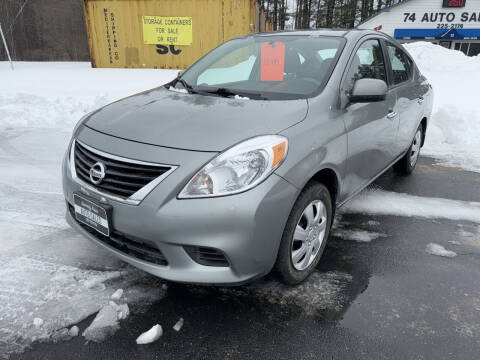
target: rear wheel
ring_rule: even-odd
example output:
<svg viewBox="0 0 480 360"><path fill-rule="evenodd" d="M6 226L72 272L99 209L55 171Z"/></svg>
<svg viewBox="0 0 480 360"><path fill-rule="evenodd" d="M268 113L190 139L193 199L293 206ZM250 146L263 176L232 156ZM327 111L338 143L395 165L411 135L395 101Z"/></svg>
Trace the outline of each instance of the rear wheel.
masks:
<svg viewBox="0 0 480 360"><path fill-rule="evenodd" d="M275 267L284 282L291 285L297 284L303 281L313 272L321 257L325 248L329 233L332 220L332 202L330 194L328 190L324 185L317 182L312 182L307 185L298 198L290 214L283 234Z"/></svg>
<svg viewBox="0 0 480 360"><path fill-rule="evenodd" d="M423 131L423 126L420 124L416 132L413 140L409 149L405 155L394 165L394 168L399 174L408 175L412 173L415 167L418 160L422 143Z"/></svg>

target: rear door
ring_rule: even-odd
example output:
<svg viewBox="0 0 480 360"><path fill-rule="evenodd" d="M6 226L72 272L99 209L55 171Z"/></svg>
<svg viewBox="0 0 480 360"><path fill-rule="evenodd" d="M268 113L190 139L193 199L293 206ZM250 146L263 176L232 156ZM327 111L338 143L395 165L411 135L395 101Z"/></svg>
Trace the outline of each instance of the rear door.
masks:
<svg viewBox="0 0 480 360"><path fill-rule="evenodd" d="M345 103L343 116L348 140L348 157L344 182L344 192L346 199L362 188L391 163L394 157L394 145L396 133L398 126L398 117L395 110L396 100L395 91L389 91L384 101L365 103L348 103L348 96L357 80L364 78L380 79L388 83L387 70L387 64L379 38L372 37L361 41L353 52L341 85L341 99Z"/></svg>
<svg viewBox="0 0 480 360"><path fill-rule="evenodd" d="M395 153L398 155L407 150L411 143L423 113L424 91L419 80L419 74L415 67L414 62L405 51L391 42L385 41L388 64L388 68L390 73L392 91L396 94L399 117L397 135L395 141Z"/></svg>

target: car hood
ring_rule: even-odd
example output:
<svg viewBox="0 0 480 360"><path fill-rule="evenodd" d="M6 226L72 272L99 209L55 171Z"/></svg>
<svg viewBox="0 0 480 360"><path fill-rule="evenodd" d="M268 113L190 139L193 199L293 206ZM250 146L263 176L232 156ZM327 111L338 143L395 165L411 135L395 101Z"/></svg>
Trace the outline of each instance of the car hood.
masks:
<svg viewBox="0 0 480 360"><path fill-rule="evenodd" d="M275 134L303 120L307 116L308 106L306 99L282 101L263 101L239 99L179 93L160 87L118 101L103 107L86 117L83 124L95 130L124 139L160 146L199 151L221 151L245 139L258 135Z"/></svg>

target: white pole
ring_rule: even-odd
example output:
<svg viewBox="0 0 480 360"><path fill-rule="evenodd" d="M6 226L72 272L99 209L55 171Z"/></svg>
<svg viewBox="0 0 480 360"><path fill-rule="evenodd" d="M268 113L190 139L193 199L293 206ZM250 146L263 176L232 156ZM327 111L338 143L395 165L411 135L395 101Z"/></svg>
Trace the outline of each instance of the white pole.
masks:
<svg viewBox="0 0 480 360"><path fill-rule="evenodd" d="M3 42L4 46L6 50L7 56L9 60L12 70L14 70L14 66L12 61L11 58L9 51L4 35L1 24L0 22L0 32Z"/></svg>

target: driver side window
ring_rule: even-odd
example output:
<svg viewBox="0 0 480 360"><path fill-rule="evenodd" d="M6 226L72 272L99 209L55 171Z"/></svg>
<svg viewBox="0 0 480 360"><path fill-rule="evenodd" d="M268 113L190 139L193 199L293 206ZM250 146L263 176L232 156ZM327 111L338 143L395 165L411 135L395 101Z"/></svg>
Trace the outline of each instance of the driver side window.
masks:
<svg viewBox="0 0 480 360"><path fill-rule="evenodd" d="M381 45L379 40L367 40L359 47L354 57L347 75L347 85L346 89L350 94L353 89L354 85L357 80L364 78L380 79L386 82L387 80L385 63Z"/></svg>

